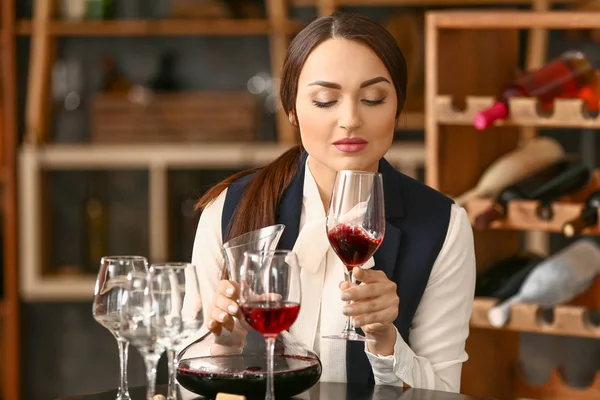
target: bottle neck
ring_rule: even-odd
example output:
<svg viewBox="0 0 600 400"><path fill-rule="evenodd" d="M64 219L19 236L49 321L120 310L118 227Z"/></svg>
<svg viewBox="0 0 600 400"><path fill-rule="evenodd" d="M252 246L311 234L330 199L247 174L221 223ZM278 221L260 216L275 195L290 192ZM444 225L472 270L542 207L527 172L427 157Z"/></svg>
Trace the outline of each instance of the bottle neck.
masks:
<svg viewBox="0 0 600 400"><path fill-rule="evenodd" d="M478 130L484 130L491 126L495 121L501 119L505 118L508 114L508 107L506 103L502 101L499 101L490 107L476 114L473 121L473 126Z"/></svg>

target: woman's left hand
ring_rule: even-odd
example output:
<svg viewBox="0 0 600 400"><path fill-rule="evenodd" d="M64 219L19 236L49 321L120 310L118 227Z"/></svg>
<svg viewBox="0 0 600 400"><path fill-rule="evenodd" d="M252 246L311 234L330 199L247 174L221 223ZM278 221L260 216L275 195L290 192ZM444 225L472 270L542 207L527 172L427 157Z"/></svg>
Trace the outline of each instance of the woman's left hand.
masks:
<svg viewBox="0 0 600 400"><path fill-rule="evenodd" d="M363 269L357 267L353 268L353 276L362 283L358 285L351 285L346 282L339 284L342 291L341 299L345 301L353 301L353 303L345 306L343 310L345 315L354 317L354 326L363 330L367 337L375 339L375 343L368 343L369 350L380 355L389 355L393 354L397 333L393 321L397 318L400 300L396 291L397 285L386 277L384 271L369 269Z"/></svg>

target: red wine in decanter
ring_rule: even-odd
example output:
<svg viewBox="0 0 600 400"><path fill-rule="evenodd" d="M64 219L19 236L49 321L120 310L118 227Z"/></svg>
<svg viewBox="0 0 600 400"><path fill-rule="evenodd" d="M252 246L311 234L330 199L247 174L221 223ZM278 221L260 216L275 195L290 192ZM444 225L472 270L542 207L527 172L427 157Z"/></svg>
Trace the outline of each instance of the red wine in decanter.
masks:
<svg viewBox="0 0 600 400"><path fill-rule="evenodd" d="M541 68L524 74L513 82L505 86L493 105L475 115L473 122L474 127L479 130L485 130L497 120L505 118L508 114L508 102L511 97L533 97L538 99L542 109L550 109L555 98L575 98L582 87L592 84L594 80L594 70L584 53L577 51L568 51Z"/></svg>
<svg viewBox="0 0 600 400"><path fill-rule="evenodd" d="M520 147L504 155L498 159L490 166L486 170L479 180L476 186L455 199L456 204L463 206L472 198L486 198L495 197L506 187L516 183L531 174L563 158L565 153L561 145L555 140L548 137L538 136Z"/></svg>

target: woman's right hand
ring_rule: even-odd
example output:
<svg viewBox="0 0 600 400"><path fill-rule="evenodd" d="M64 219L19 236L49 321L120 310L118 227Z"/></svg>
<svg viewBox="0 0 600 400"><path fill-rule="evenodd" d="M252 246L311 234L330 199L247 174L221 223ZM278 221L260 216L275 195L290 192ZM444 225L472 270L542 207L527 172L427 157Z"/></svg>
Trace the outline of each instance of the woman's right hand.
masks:
<svg viewBox="0 0 600 400"><path fill-rule="evenodd" d="M235 282L227 280L221 280L218 284L217 289L213 297L213 301L208 314L209 318L207 322L208 329L216 335L219 336L224 328L230 332L233 332L235 322L233 318L234 317L240 318L240 308L237 302L239 295L239 284Z"/></svg>

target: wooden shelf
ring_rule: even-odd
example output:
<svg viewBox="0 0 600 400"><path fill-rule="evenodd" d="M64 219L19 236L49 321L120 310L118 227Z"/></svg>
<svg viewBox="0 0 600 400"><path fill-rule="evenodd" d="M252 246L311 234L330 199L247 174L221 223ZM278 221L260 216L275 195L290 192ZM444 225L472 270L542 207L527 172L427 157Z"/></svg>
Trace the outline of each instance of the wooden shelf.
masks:
<svg viewBox="0 0 600 400"><path fill-rule="evenodd" d="M147 167L156 164L180 168L190 167L201 168L233 168L263 165L273 160L290 147L273 143L252 143L224 143L188 144L184 143L176 144L171 143L153 144L122 144L46 145L37 147L29 146L23 146L21 150L21 158L34 158L40 168L51 169L89 168L94 169L114 169ZM424 161L424 143L417 141L412 142L403 142L393 145L386 156L392 163L423 165Z"/></svg>
<svg viewBox="0 0 600 400"><path fill-rule="evenodd" d="M492 13L488 11L466 11L458 10L430 14L430 18L434 19L437 29L459 29L463 30L523 29L597 29L600 25L599 12L565 11L551 11L543 12L496 10Z"/></svg>
<svg viewBox="0 0 600 400"><path fill-rule="evenodd" d="M21 288L22 297L28 301L85 301L93 299L96 276L90 275L76 275L66 276L37 276L33 279L22 279Z"/></svg>
<svg viewBox="0 0 600 400"><path fill-rule="evenodd" d="M506 119L497 121L496 126L519 126L551 128L585 128L600 129L600 116L590 117L584 114L584 102L579 99L559 99L555 100L552 113L548 116L540 115L538 111L538 101L533 98L510 98L509 103L509 115ZM436 119L440 124L465 126L473 124L473 119L476 113L492 105L495 101L494 97L478 96L467 96L465 110L458 110L455 106L451 96L441 95L435 98L435 111Z"/></svg>
<svg viewBox="0 0 600 400"><path fill-rule="evenodd" d="M551 373L549 379L541 385L532 385L526 382L522 377L522 373L517 373L517 377L516 381L518 398L544 399L550 399L587 400L600 398L600 372L596 373L592 382L587 387L581 388L570 387L563 378L558 368L554 368Z"/></svg>
<svg viewBox="0 0 600 400"><path fill-rule="evenodd" d="M475 299L470 322L470 326L474 328L526 332L566 336L584 337L591 338L600 339L600 326L594 326L588 321L587 314L589 311L586 307L565 305L558 306L553 308L553 321L550 323L543 321L540 315L540 306L533 304L518 303L512 305L510 318L506 325L501 328L496 328L491 325L487 318L488 311L497 303L497 299L480 297Z"/></svg>
<svg viewBox="0 0 600 400"><path fill-rule="evenodd" d="M583 208L583 203L557 201L549 205L552 211L552 219L545 220L538 216L538 210L541 204L537 201L519 200L508 203L506 218L492 222L488 229L500 230L533 231L538 231L558 233L562 231L563 224L579 216L580 213ZM493 205L493 199L472 199L465 206L472 224L477 216ZM600 226L586 227L581 233L583 235L600 235Z"/></svg>
<svg viewBox="0 0 600 400"><path fill-rule="evenodd" d="M266 35L275 30L268 19L209 19L203 20L187 19L177 20L173 19L153 21L147 20L124 20L71 22L65 21L51 21L48 27L48 34L55 36L191 36L197 35L220 36ZM286 34L296 34L305 25L305 21L287 20L282 25ZM34 33L35 27L30 20L23 20L18 22L16 27L18 35L30 35Z"/></svg>
<svg viewBox="0 0 600 400"><path fill-rule="evenodd" d="M487 6L492 5L496 6L509 5L524 5L531 4L533 0L370 0L367 6L418 6L425 7L448 6ZM365 0L336 0L336 6L365 6ZM313 6L317 4L317 0L292 0L291 5L298 7L302 7ZM579 0L551 0L550 3L559 4L567 4L576 2Z"/></svg>

